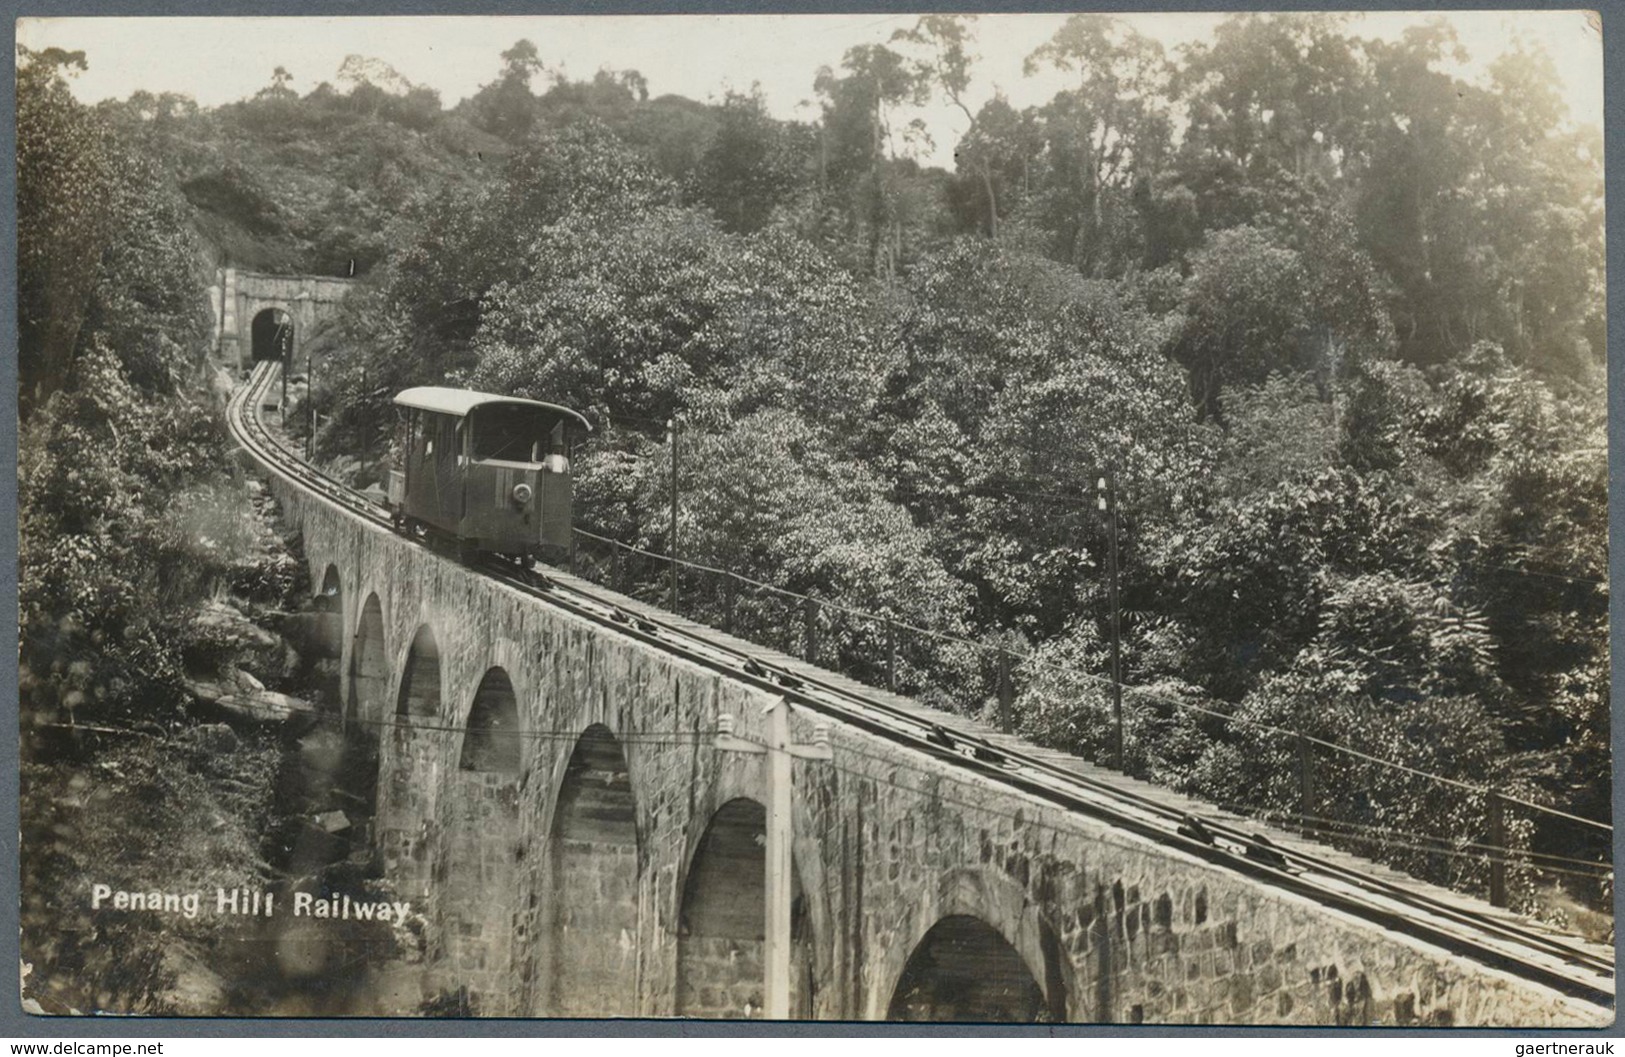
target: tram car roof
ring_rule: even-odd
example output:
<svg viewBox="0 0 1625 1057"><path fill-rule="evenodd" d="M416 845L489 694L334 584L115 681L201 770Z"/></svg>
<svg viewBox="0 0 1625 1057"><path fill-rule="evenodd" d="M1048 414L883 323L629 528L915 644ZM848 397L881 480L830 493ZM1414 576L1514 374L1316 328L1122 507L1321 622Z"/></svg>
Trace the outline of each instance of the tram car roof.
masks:
<svg viewBox="0 0 1625 1057"><path fill-rule="evenodd" d="M493 404L531 406L574 418L586 430L591 431L591 424L578 412L563 406L529 399L444 387L417 387L404 390L395 396L394 403L401 406L462 418L477 407Z"/></svg>

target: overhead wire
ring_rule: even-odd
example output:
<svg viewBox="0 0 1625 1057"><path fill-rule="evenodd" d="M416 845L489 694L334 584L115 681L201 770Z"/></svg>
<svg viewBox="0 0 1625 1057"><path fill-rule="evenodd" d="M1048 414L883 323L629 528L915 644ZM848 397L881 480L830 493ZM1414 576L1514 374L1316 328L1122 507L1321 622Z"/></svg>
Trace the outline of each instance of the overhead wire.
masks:
<svg viewBox="0 0 1625 1057"><path fill-rule="evenodd" d="M1400 840L1392 836L1348 833L1333 827L1353 825L1339 820L1321 820L1331 825L1294 826L1307 834L1389 848L1532 868L1542 873L1596 879L1612 876L1612 866L1507 847L1469 842L1467 846L1485 850L1475 851ZM918 775L937 786L944 782L963 787L974 787L973 779L950 770L929 771L897 756L866 752L847 742L841 751L882 764L888 774L866 771L829 761L820 761L843 775L1004 820L1066 836L1077 836L1076 827L1048 822L1028 812L999 810L983 801L973 801L944 794L941 789L906 785L887 775L903 771ZM585 730L567 729L504 731L442 724L367 720L350 717L341 721L347 726L426 733L464 734L484 730L506 738L573 743L585 742ZM714 741L715 732L675 731L623 731L610 733L617 745L649 745L699 748ZM42 723L38 726L156 738L150 731L81 724ZM1222 806L1254 818L1296 824L1300 817L1281 813L1274 819L1269 812L1231 804ZM1536 856L1591 866L1592 870L1578 870L1529 861ZM1399 836L1412 835L1435 841L1447 839L1388 830ZM328 713L323 717L338 722L337 714Z"/></svg>
<svg viewBox="0 0 1625 1057"><path fill-rule="evenodd" d="M748 578L726 570L681 560L681 566L735 579L782 597L813 602L826 608L864 620L883 621L913 632L985 651L997 651L1032 663L1037 659L1030 654L1018 654L1004 647L990 645L932 629L919 627L875 614L832 603ZM1313 742L1332 750L1432 780L1443 782L1476 792L1488 792L1458 781L1386 760L1314 737ZM1202 707L1184 699L1162 697L1164 701L1179 707L1193 708L1232 723L1238 722L1289 736L1299 736L1296 732ZM675 561L671 556L660 555L604 537L582 531L583 535L664 563ZM1535 810L1555 814L1611 831L1610 826L1513 797L1505 797L1510 802L1523 804ZM1054 665L1048 665L1071 675L1105 682L1104 677ZM703 741L705 736L692 732L676 732L687 745ZM433 726L421 724L412 725L417 729L459 731L467 728ZM575 731L553 733L560 738L577 736ZM1125 691L1136 692L1136 688L1124 686ZM1070 497L1047 496L1043 498L1061 499ZM396 722L378 725L401 726ZM545 732L535 732L539 738ZM1439 849L1422 849L1435 852Z"/></svg>
<svg viewBox="0 0 1625 1057"><path fill-rule="evenodd" d="M656 553L578 528L577 534L664 563L676 562L679 566L733 579L780 596L803 602L811 601L827 609L865 620L888 623L893 627L984 652L1006 652L1026 667L1036 667L1110 686L1111 678L1040 660L1035 653L1017 651L918 626L902 620L849 607L773 585L728 570ZM1314 736L1203 706L1195 702L1122 683L1123 693L1281 736L1300 737L1325 749L1480 795L1492 793L1488 788L1419 769ZM1496 792L1504 801L1546 814L1611 832L1613 826L1503 792Z"/></svg>

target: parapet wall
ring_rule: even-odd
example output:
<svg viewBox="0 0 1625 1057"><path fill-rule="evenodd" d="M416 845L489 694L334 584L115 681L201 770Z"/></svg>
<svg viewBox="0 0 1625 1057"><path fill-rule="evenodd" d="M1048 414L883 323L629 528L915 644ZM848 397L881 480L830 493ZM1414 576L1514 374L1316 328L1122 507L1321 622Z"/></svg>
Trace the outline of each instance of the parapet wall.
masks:
<svg viewBox="0 0 1625 1057"><path fill-rule="evenodd" d="M757 738L767 695L503 585L274 481L287 520L300 529L315 584L332 565L342 582L345 672L350 671L368 598L381 608L388 677L376 701L350 702L376 722L410 726L381 734L379 831L391 879L426 900L431 940L423 997L466 988L481 1015L760 1015L759 950L716 906L747 906L761 891L749 868L697 864L697 855L750 856L719 822L743 799L766 803L760 759L717 750L710 741L719 713L734 714L740 735ZM848 727L833 727L833 762L796 761L797 1003L817 1018L886 1018L912 954L938 922L964 916L986 923L1015 951L1043 996L1040 1017L1100 1023L1601 1027L1613 1014L1082 816L1059 809ZM480 681L499 666L510 680L524 738L519 772L499 778L458 771L463 734ZM415 636L428 625L437 651L439 712L431 718L395 715ZM575 755L589 727L611 734L625 771ZM810 722L796 717L797 740L811 738Z"/></svg>

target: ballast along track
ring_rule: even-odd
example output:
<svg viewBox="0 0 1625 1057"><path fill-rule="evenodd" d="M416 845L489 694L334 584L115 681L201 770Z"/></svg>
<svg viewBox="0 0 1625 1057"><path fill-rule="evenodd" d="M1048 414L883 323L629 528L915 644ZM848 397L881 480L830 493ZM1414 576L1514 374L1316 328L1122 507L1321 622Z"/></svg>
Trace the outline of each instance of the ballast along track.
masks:
<svg viewBox="0 0 1625 1057"><path fill-rule="evenodd" d="M1034 756L931 721L873 695L780 663L729 638L664 617L659 611L571 583L537 578L507 561L486 557L470 567L571 613L760 690L782 695L802 708L1068 810L1086 815L1203 860L1605 1009L1614 1005L1612 960L1499 915L1486 915L1303 850L1259 841L1255 835L1217 818L1198 819L1127 787L1081 775ZM230 402L227 421L235 439L267 470L376 525L390 527L390 518L377 504L304 462L259 421L259 402L279 372L278 363L262 363Z"/></svg>

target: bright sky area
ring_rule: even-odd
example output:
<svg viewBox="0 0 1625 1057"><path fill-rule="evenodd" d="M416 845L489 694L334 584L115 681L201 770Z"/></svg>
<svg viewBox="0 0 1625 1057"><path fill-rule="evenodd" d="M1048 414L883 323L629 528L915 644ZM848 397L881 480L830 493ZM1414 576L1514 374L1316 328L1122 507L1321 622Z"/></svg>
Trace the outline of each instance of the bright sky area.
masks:
<svg viewBox="0 0 1625 1057"><path fill-rule="evenodd" d="M75 18L18 20L18 42L35 50L53 46L86 52L89 70L75 78L74 91L85 102L124 97L137 90L184 93L206 107L243 99L269 84L274 67L286 66L301 94L334 76L348 54L383 59L410 81L434 87L448 108L496 77L500 53L522 37L534 41L548 70L576 79L590 78L598 69L637 70L646 77L652 95L673 93L704 101L758 84L772 113L782 118L812 119L818 112L812 84L819 66L838 66L845 50L860 43L882 43L917 20L909 14L859 15L363 17L304 18ZM1520 40L1545 49L1556 61L1574 119L1602 126L1603 88L1601 39L1584 12L1370 13L1354 17L1348 30L1357 35L1395 39L1405 27L1436 17L1452 22L1473 59L1462 75L1479 79L1488 63ZM1018 108L1045 102L1066 84L1060 75L1023 76L1023 60L1057 30L1065 14L982 15L974 24L976 63L970 95L973 110L998 89ZM1123 19L1169 48L1207 39L1225 14L1127 14ZM921 160L951 168L952 147L967 123L962 114L943 103L921 111L935 145Z"/></svg>

